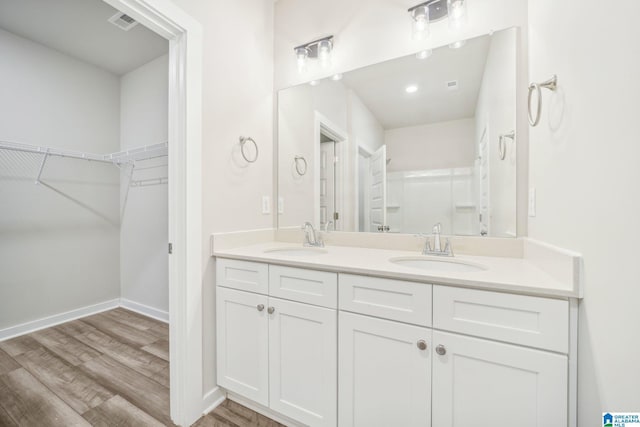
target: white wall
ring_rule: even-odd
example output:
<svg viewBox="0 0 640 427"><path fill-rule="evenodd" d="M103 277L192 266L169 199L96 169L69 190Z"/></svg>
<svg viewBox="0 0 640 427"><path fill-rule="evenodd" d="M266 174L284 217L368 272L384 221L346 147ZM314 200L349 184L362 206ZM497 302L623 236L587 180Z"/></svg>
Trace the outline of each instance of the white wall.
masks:
<svg viewBox="0 0 640 427"><path fill-rule="evenodd" d="M348 94L349 124L349 131L350 137L354 142L354 149L361 145L370 152L374 152L385 143L385 136L384 129L378 120L365 105L354 91L349 90Z"/></svg>
<svg viewBox="0 0 640 427"><path fill-rule="evenodd" d="M489 175L489 232L491 236L516 236L516 216L515 212L516 202L517 161L516 148L520 138L520 133L515 140L505 139L506 154L504 160L499 159L499 136L516 130L516 112L513 108L516 103L516 71L517 67L516 46L517 35L515 28L492 34L477 104L475 122L475 141L478 145L486 126L487 132Z"/></svg>
<svg viewBox="0 0 640 427"><path fill-rule="evenodd" d="M120 275L121 297L165 313L169 310L168 291L168 257L167 253L168 231L168 197L166 181L154 183L153 179L167 178L167 158L157 158L136 163L132 176L128 167L121 173L121 209L122 215L120 235ZM120 149L124 150L168 141L168 56L164 55L122 76L120 80ZM142 186L127 187L130 179L135 182L144 182Z"/></svg>
<svg viewBox="0 0 640 427"><path fill-rule="evenodd" d="M298 227L305 221L312 221L314 217L314 171L316 146L314 147L316 111L347 135L346 157L341 159L344 168L343 191L344 199L341 226L341 231L356 231L356 203L357 144L362 143L369 151L374 151L383 144L384 137L383 128L354 92L347 89L342 82L326 81L315 87L305 84L285 89L278 93L278 170L280 194L284 202L284 212L279 215L279 227ZM293 161L295 155L303 155L308 163L308 173L302 176L296 173Z"/></svg>
<svg viewBox="0 0 640 427"><path fill-rule="evenodd" d="M349 90L347 95L349 131L350 144L345 161L346 171L345 201L342 231L358 231L362 215L368 215L368 213L360 213L359 206L359 198L362 191L361 177L359 176L358 157L358 151L360 146L373 153L384 144L384 129L376 118L353 90Z"/></svg>
<svg viewBox="0 0 640 427"><path fill-rule="evenodd" d="M385 130L385 142L387 146L387 157L392 160L387 167L388 172L401 171L410 171L464 167L473 166L475 158L475 120L470 118L445 122Z"/></svg>
<svg viewBox="0 0 640 427"><path fill-rule="evenodd" d="M34 185L42 156L9 153L0 151L0 272L0 329L10 326L117 298L119 294L119 185L118 171L114 166L76 160L53 158L47 161L42 185ZM117 76L64 55L40 45L0 30L0 134L0 139L31 144L101 153L119 151L119 81Z"/></svg>
<svg viewBox="0 0 640 427"><path fill-rule="evenodd" d="M584 299L580 306L579 343L579 427L601 427L602 411L639 411L640 397L637 386L640 382L640 342L637 338L640 333L640 282L637 269L638 242L640 238L638 187L640 180L640 146L637 134L640 62L636 51L640 32L636 19L640 14L640 3L633 0L623 0L615 4L615 13L602 13L602 3L593 0L560 2L549 0L529 1L530 25L530 77L532 81L543 81L554 73L558 75L559 91L554 97L548 90L544 94L543 115L539 126L531 130L531 186L537 188L537 216L530 219L529 233L532 237L581 252L584 257Z"/></svg>
<svg viewBox="0 0 640 427"><path fill-rule="evenodd" d="M300 85L280 92L278 96L278 128L279 132L278 161L279 184L284 203L284 211L279 216L279 226L284 227L297 227L306 221L314 221L314 171L316 146L314 147L316 111L323 116L343 132L347 133L347 91L341 82L326 82L318 86ZM295 171L294 156L302 156L307 160L308 173L301 176Z"/></svg>
<svg viewBox="0 0 640 427"><path fill-rule="evenodd" d="M279 142L278 147L278 155L279 159L277 172L279 180L280 196L283 200L284 208L278 219L280 227L290 227L299 226L305 221L312 221L314 216L312 199L314 180L313 168L314 151L313 142L314 124L313 101L311 93L313 88L308 85L302 85L279 92L278 97L278 110L277 117ZM301 176L295 171L294 156L301 156L306 159L308 172Z"/></svg>
<svg viewBox="0 0 640 427"><path fill-rule="evenodd" d="M215 275L214 264L210 258L209 233L273 227L274 222L273 212L265 216L261 212L262 195L272 197L275 179L273 169L273 0L204 1L198 0L171 0L202 24L203 30L203 181L203 314L204 394L215 388ZM259 160L249 165L240 158L238 139L241 135L254 137L260 148Z"/></svg>

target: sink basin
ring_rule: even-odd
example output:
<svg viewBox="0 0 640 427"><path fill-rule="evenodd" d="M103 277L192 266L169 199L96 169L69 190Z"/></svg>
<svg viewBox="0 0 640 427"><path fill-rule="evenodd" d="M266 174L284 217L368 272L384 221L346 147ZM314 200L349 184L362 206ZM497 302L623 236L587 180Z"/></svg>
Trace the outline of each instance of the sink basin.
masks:
<svg viewBox="0 0 640 427"><path fill-rule="evenodd" d="M280 255L291 256L313 256L320 255L328 253L326 249L315 247L283 247L279 248L276 248L264 250L264 253L268 253Z"/></svg>
<svg viewBox="0 0 640 427"><path fill-rule="evenodd" d="M396 264L412 268L429 271L452 272L474 272L486 270L486 267L481 265L453 259L437 259L429 257L407 257L391 258L389 261Z"/></svg>

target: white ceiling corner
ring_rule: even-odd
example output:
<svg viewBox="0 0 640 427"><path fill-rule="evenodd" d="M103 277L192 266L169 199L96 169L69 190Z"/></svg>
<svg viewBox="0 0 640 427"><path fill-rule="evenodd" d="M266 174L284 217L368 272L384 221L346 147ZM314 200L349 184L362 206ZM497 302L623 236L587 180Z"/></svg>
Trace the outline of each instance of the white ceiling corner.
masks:
<svg viewBox="0 0 640 427"><path fill-rule="evenodd" d="M0 0L0 28L19 36L30 40L106 70L117 75L122 75L168 52L168 41L142 25L137 25L128 31L124 31L107 21L118 11L101 0Z"/></svg>

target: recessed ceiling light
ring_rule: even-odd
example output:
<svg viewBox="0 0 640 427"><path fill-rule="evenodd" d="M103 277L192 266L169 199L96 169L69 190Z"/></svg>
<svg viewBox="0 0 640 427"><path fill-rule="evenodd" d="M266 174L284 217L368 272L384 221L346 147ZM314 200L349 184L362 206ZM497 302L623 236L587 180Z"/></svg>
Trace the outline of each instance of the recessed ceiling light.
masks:
<svg viewBox="0 0 640 427"><path fill-rule="evenodd" d="M450 44L449 43L449 48L454 49L458 49L462 47L466 44L466 40L459 40Z"/></svg>
<svg viewBox="0 0 640 427"><path fill-rule="evenodd" d="M416 58L421 59L425 59L431 56L433 52L432 51L431 49L426 49L421 51L420 50L417 54L416 52Z"/></svg>
<svg viewBox="0 0 640 427"><path fill-rule="evenodd" d="M320 84L320 81L316 80L313 80L308 83L312 86L316 86Z"/></svg>
<svg viewBox="0 0 640 427"><path fill-rule="evenodd" d="M418 86L416 85L410 85L406 87L405 90L408 93L413 93L417 91L418 90Z"/></svg>
<svg viewBox="0 0 640 427"><path fill-rule="evenodd" d="M343 78L343 75L339 73L338 74L334 74L331 78L331 80L335 81L339 81L340 80Z"/></svg>

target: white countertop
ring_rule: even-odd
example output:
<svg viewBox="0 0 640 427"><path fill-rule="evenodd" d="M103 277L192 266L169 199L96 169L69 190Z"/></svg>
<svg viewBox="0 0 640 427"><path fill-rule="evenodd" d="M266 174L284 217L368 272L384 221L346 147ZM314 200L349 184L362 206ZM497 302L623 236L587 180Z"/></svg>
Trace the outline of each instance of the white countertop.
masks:
<svg viewBox="0 0 640 427"><path fill-rule="evenodd" d="M430 271L399 265L391 262L390 258L421 256L418 252L412 251L390 250L340 246L325 246L326 253L307 255L286 255L281 253L264 251L277 248L301 248L301 244L295 244L274 241L229 249L214 250L213 255L217 257L253 261L319 270L366 275L438 284L451 285L488 290L506 291L538 296L580 298L572 283L562 283L526 259L518 258L493 257L462 255L456 255L453 260L483 265L487 270L468 272ZM430 257L437 260L450 260L453 258Z"/></svg>

